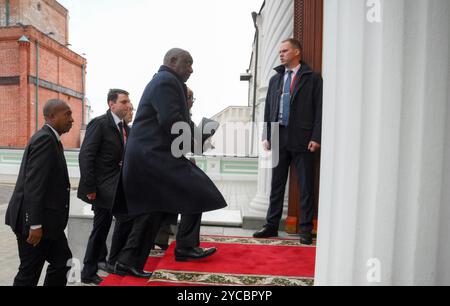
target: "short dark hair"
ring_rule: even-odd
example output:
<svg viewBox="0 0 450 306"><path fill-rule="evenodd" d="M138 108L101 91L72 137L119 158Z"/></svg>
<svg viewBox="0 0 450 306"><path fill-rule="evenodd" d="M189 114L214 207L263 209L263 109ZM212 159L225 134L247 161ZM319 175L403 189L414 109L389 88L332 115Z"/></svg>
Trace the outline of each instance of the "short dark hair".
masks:
<svg viewBox="0 0 450 306"><path fill-rule="evenodd" d="M43 109L43 114L45 118L49 118L52 114L55 114L55 109L58 107L63 105L69 107L67 103L64 101L57 99L50 99L45 105Z"/></svg>
<svg viewBox="0 0 450 306"><path fill-rule="evenodd" d="M129 93L127 91L120 89L110 89L109 93L108 94L107 103L112 102L116 103L120 94L123 94L129 96Z"/></svg>
<svg viewBox="0 0 450 306"><path fill-rule="evenodd" d="M302 52L303 50L301 42L299 40L292 38L290 38L285 40L281 43L285 43L288 42L296 49L300 50Z"/></svg>

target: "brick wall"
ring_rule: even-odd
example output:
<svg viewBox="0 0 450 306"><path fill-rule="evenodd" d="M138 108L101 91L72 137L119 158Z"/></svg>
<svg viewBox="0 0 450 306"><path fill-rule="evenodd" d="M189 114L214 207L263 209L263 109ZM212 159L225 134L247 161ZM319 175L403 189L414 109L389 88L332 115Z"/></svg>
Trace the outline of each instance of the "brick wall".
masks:
<svg viewBox="0 0 450 306"><path fill-rule="evenodd" d="M61 57L59 59L59 77L60 85L65 87L70 88L78 92L82 92L83 88L82 83L82 70L80 66L73 63Z"/></svg>
<svg viewBox="0 0 450 306"><path fill-rule="evenodd" d="M80 148L80 135L82 119L82 101L73 97L69 97L64 95L60 95L60 98L68 103L72 109L74 122L73 126L70 132L62 137L62 141L65 148Z"/></svg>
<svg viewBox="0 0 450 306"><path fill-rule="evenodd" d="M19 60L18 55L19 57L19 47L17 42L5 41L0 41L0 77L13 76L19 76L19 65L18 67Z"/></svg>
<svg viewBox="0 0 450 306"><path fill-rule="evenodd" d="M36 131L36 87L34 83L28 84L28 76L36 77L36 39L39 40L39 79L51 84L52 88L39 87L37 112L38 118L38 130L44 125L43 107L48 100L57 98L67 102L71 106L75 122L70 133L63 137L63 143L66 148L80 148L80 134L82 122L82 99L61 92L64 88L69 89L77 93L82 93L83 88L82 79L82 65L86 63L85 59L47 37L32 27L28 27L24 30L17 28L6 28L0 29L0 77L24 76L25 83L8 85L0 85L0 134L0 147L25 147L29 139ZM25 35L31 40L28 48L19 47L17 40L21 35ZM21 63L24 58L29 61L29 65ZM27 55L21 57L21 53Z"/></svg>
<svg viewBox="0 0 450 306"><path fill-rule="evenodd" d="M46 34L51 32L56 33L50 37L52 37L60 43L66 45L68 41L68 11L56 1L48 0L10 0L10 25L14 26L19 22L25 25L32 25L42 32ZM4 11L6 0L0 0L0 7L3 7L3 11Z"/></svg>
<svg viewBox="0 0 450 306"><path fill-rule="evenodd" d="M19 95L19 85L9 85L7 86L0 86L0 104L1 108L0 115L0 146L11 147L17 147L17 144L26 142L26 137L21 137L15 132L19 130L20 121L18 115L21 110L17 102L17 98Z"/></svg>

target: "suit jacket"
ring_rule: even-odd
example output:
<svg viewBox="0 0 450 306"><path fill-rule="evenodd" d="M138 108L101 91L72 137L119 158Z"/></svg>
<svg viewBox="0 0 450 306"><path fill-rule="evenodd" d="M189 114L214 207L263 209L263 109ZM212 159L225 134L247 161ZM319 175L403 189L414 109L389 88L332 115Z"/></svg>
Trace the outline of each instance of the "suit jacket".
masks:
<svg viewBox="0 0 450 306"><path fill-rule="evenodd" d="M67 166L62 146L49 126L45 126L33 136L25 150L16 186L8 207L6 214L6 224L9 225L16 234L28 236L31 225L43 225L43 239L57 239L63 234L68 222L69 214L70 192L70 184Z"/></svg>
<svg viewBox="0 0 450 306"><path fill-rule="evenodd" d="M123 187L125 195L127 212L132 216L155 212L162 212L176 214L195 214L220 209L228 206L220 192L204 172L183 156L175 157L172 153L172 142L180 135L172 135L172 126L177 122L191 123L186 101L186 86L181 78L170 68L163 66L144 91L134 123L132 132L128 141L125 156L123 172Z"/></svg>
<svg viewBox="0 0 450 306"><path fill-rule="evenodd" d="M311 140L321 144L322 126L322 110L323 80L319 73L315 73L307 64L302 63L301 68L296 75L296 79L291 97L290 120L288 130L288 150L295 152L304 152L308 151L308 146ZM271 124L279 122L279 117L281 96L283 89L285 70L285 66L280 66L275 69L277 73L270 81L265 108L265 120L263 140L271 140L272 135Z"/></svg>
<svg viewBox="0 0 450 306"><path fill-rule="evenodd" d="M79 163L81 175L78 193L78 197L87 203L92 204L105 209L112 209L114 197L119 180L120 173L123 162L124 148L124 141L114 120L110 110L106 114L92 120L87 128L85 139L80 150ZM87 195L92 193L96 193L97 197L95 201L88 200ZM129 128L126 124L124 127L128 136L131 133Z"/></svg>

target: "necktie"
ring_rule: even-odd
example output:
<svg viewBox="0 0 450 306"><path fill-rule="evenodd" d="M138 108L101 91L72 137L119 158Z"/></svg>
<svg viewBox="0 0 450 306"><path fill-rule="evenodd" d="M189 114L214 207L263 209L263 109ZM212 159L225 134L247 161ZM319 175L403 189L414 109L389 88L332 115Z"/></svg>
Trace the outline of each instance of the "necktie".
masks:
<svg viewBox="0 0 450 306"><path fill-rule="evenodd" d="M289 70L286 72L288 75L288 77L285 83L282 98L283 108L281 124L284 126L288 126L289 125L290 107L291 93L292 75L293 71Z"/></svg>
<svg viewBox="0 0 450 306"><path fill-rule="evenodd" d="M124 143L124 145L126 141L124 132L123 123L124 122L119 122L118 125L121 137L121 138Z"/></svg>

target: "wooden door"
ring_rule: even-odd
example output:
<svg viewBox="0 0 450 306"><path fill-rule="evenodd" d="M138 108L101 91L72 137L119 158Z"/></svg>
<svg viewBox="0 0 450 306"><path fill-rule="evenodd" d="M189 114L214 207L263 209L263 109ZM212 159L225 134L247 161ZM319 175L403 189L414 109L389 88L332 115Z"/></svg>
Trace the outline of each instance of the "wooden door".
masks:
<svg viewBox="0 0 450 306"><path fill-rule="evenodd" d="M323 0L295 0L294 25L294 38L298 39L302 43L303 49L303 61L307 63L317 72L322 72L323 27ZM293 234L298 233L299 229L298 227L300 214L299 207L300 192L298 186L298 178L294 169L291 169L289 188L289 209L288 218L286 221L286 232ZM316 209L315 226L315 231L317 231L317 221L319 197L320 167L320 152L315 155L315 186L314 201Z"/></svg>

